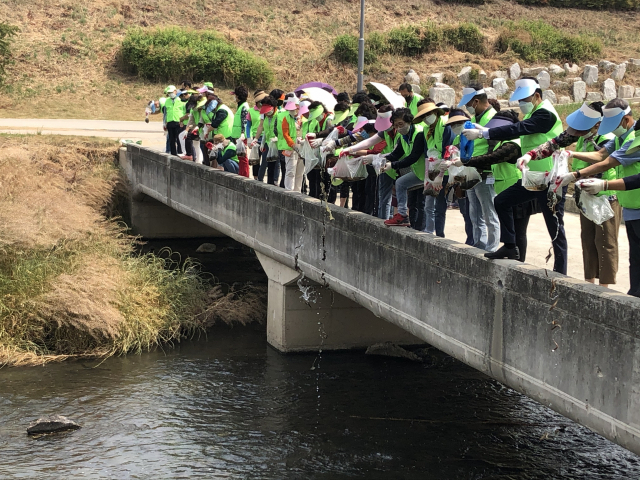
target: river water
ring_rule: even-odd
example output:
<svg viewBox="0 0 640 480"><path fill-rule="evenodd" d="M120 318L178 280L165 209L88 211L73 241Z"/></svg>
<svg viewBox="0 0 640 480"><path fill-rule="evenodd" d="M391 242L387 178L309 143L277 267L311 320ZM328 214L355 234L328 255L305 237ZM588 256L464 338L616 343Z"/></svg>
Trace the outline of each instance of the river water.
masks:
<svg viewBox="0 0 640 480"><path fill-rule="evenodd" d="M282 355L268 347L263 326L213 328L205 337L181 343L172 349L109 359L103 362L79 361L33 368L5 368L0 371L0 478L57 479L93 478L314 479L364 478L369 479L640 479L639 457L441 353L431 349L423 364L389 358L366 356L361 352ZM28 422L46 414L63 414L81 423L82 430L36 439L26 436Z"/></svg>

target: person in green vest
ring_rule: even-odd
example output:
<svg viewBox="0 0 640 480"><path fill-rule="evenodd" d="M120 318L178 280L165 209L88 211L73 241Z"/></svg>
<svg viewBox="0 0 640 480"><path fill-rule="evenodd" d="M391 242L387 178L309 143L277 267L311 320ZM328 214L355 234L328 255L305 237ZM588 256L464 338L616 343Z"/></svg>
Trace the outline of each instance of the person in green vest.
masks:
<svg viewBox="0 0 640 480"><path fill-rule="evenodd" d="M474 188L466 192L470 220L473 227L473 246L490 252L497 250L500 238L500 225L498 216L494 206L495 190L495 179L491 168L480 172L482 179ZM489 121L494 117L497 112L492 106L482 84L472 84L462 90L462 98L457 108L465 107L471 118L471 122L486 127ZM483 138L474 141L472 157L486 154L488 150L488 141Z"/></svg>
<svg viewBox="0 0 640 480"><path fill-rule="evenodd" d="M232 138L232 134L234 121L234 114L229 107L222 103L222 101L219 97L215 96L215 107L211 113L212 117L210 123L213 134L220 134L227 138Z"/></svg>
<svg viewBox="0 0 640 480"><path fill-rule="evenodd" d="M165 153L169 154L171 150L170 149L170 145L168 132L167 127L167 117L166 102L172 92L176 91L176 87L174 85L170 85L165 88L164 93L165 97L161 97L159 100L161 111L163 115L163 129L165 133L166 139Z"/></svg>
<svg viewBox="0 0 640 480"><path fill-rule="evenodd" d="M298 133L297 129L298 99L294 96L290 96L288 101L285 99L284 111L278 114L277 121L277 127L278 149L280 153L281 167L284 171L283 180L280 184L287 190L300 192L302 186L304 170L304 165L299 157L297 145ZM284 169L282 167L284 162Z"/></svg>
<svg viewBox="0 0 640 480"><path fill-rule="evenodd" d="M179 139L179 135L183 127L181 123L186 113L185 107L187 100L183 101L178 93L178 91L174 89L174 91L170 92L169 97L165 102L166 115L167 119L166 127L169 138L170 151L171 155L176 155L183 153L180 147Z"/></svg>
<svg viewBox="0 0 640 480"><path fill-rule="evenodd" d="M411 112L415 116L417 115L418 107L418 102L423 99L423 97L413 92L413 88L411 84L404 83L400 85L398 92L404 97L406 102L406 106Z"/></svg>
<svg viewBox="0 0 640 480"><path fill-rule="evenodd" d="M248 97L248 90L246 86L240 85L234 89L233 94L234 95L238 106L233 119L231 138L234 142L238 140L244 141L247 138L245 133L247 121L247 117L249 114L249 105L247 101Z"/></svg>
<svg viewBox="0 0 640 480"><path fill-rule="evenodd" d="M603 110L603 118L597 133L602 136L612 132L616 138L607 142L601 150L590 152L570 152L574 160L582 160L593 164L559 177L555 182L559 185L565 185L572 181L582 179L607 172L611 169L616 169L617 180L598 179L597 183L603 187L599 189L598 193L604 191L608 192L616 190L620 185L620 178L625 184L625 189L616 191L618 200L623 209L623 215L630 247L630 281L631 287L628 293L633 296L640 297L640 192L627 189L625 179L640 173L640 154L635 148L639 143L636 137L637 131L640 127L638 123L634 121L632 112L628 103L624 99L616 98L608 103Z"/></svg>
<svg viewBox="0 0 640 480"><path fill-rule="evenodd" d="M471 129L464 129L463 133L470 141L479 139L504 141L520 138L522 152L527 152L556 137L563 131L561 119L550 102L542 99L542 91L536 79L532 77L525 77L516 81L515 90L509 101L518 101L520 109L524 116L523 120L517 123L489 129L478 124ZM552 240L554 255L554 271L567 275L568 251L563 219L566 187L562 187L561 198L557 203L554 213L548 206L546 190L540 191L529 191L521 185L523 181L519 180L495 197L494 204L500 220L501 241L505 244L495 252L486 252L485 257L492 259L519 259L519 251L517 247L512 207L536 199L541 207L549 235ZM551 171L554 162L551 156L528 161L520 159L517 166L521 169L527 164L530 171Z"/></svg>
<svg viewBox="0 0 640 480"><path fill-rule="evenodd" d="M250 140L248 143L250 147L254 139L259 143L260 138L257 138L257 132L260 125L260 110L262 106L262 100L266 98L267 94L261 90L256 90L253 95L254 107L249 109L245 130L245 136ZM262 182L267 169L267 161L261 162L252 166L252 172L254 179Z"/></svg>
<svg viewBox="0 0 640 480"><path fill-rule="evenodd" d="M212 168L238 174L239 172L239 162L236 149L236 146L230 139L226 138L221 134L216 134L213 138L213 143L214 145L213 150L217 151L217 156L212 164Z"/></svg>
<svg viewBox="0 0 640 480"><path fill-rule="evenodd" d="M266 163L267 179L267 183L271 185L277 185L280 172L280 164L279 160L273 161L268 161L268 156L269 144L272 142L277 142L277 109L278 101L270 95L261 99L260 122L254 138L251 145L260 144L261 158L261 165ZM263 180L263 177L258 180Z"/></svg>

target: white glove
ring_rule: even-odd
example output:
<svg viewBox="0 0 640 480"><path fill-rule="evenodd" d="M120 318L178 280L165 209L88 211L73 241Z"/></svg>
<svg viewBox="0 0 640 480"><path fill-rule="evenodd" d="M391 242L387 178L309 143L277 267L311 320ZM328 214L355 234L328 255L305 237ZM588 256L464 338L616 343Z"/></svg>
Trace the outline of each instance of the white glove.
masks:
<svg viewBox="0 0 640 480"><path fill-rule="evenodd" d="M435 180L431 181L431 185L434 191L439 192L442 188L443 178L443 174L441 174L437 176Z"/></svg>
<svg viewBox="0 0 640 480"><path fill-rule="evenodd" d="M585 192L592 195L595 195L606 189L606 184L605 180L593 178L586 179L580 180L575 185L579 187Z"/></svg>
<svg viewBox="0 0 640 480"><path fill-rule="evenodd" d="M307 133L306 138L308 139L306 140L311 140L316 138L316 134L314 133Z"/></svg>
<svg viewBox="0 0 640 480"><path fill-rule="evenodd" d="M271 144L272 143L276 143L278 140L278 138L276 137L274 137L270 139Z"/></svg>
<svg viewBox="0 0 640 480"><path fill-rule="evenodd" d="M439 166L439 171L440 171L443 176L444 174L452 164L452 162L448 161L444 160L446 161L442 161Z"/></svg>
<svg viewBox="0 0 640 480"><path fill-rule="evenodd" d="M531 157L528 153L517 159L516 165L518 169L522 171L525 166L531 161Z"/></svg>
<svg viewBox="0 0 640 480"><path fill-rule="evenodd" d="M464 163L459 159L458 159L452 163L453 166L458 167L463 167L464 165Z"/></svg>
<svg viewBox="0 0 640 480"><path fill-rule="evenodd" d="M556 177L554 181L555 187L553 192L557 192L557 190L562 188L570 183L575 180L575 176L572 172L568 172L570 173L563 174Z"/></svg>
<svg viewBox="0 0 640 480"><path fill-rule="evenodd" d="M244 142L245 138L245 135L246 134L242 133L239 138L240 143L241 142Z"/></svg>
<svg viewBox="0 0 640 480"><path fill-rule="evenodd" d="M336 145L334 141L329 141L327 144L322 147L322 151L325 152L331 152L335 150L336 146Z"/></svg>
<svg viewBox="0 0 640 480"><path fill-rule="evenodd" d="M257 139L253 139L250 144L251 149L252 148L254 147L258 144L258 140Z"/></svg>
<svg viewBox="0 0 640 480"><path fill-rule="evenodd" d="M482 130L474 128L475 129L463 129L462 134L463 135L468 139L466 140L474 140L482 138L483 136Z"/></svg>
<svg viewBox="0 0 640 480"><path fill-rule="evenodd" d="M359 160L362 161L363 164L367 165L371 164L376 155L372 154L368 154L370 155L365 155L361 157L359 157Z"/></svg>
<svg viewBox="0 0 640 480"><path fill-rule="evenodd" d="M391 162L386 162L383 166L381 170L383 172L387 171L392 169Z"/></svg>
<svg viewBox="0 0 640 480"><path fill-rule="evenodd" d="M313 148L318 148L321 146L324 139L320 138L319 139L315 139L310 142L310 146Z"/></svg>

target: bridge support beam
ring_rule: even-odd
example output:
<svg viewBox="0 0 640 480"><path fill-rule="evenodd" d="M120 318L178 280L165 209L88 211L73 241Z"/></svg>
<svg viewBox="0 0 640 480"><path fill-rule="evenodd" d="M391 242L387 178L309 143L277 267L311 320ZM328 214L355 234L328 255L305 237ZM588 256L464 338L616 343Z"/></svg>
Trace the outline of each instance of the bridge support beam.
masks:
<svg viewBox="0 0 640 480"><path fill-rule="evenodd" d="M281 352L299 352L323 350L335 350L365 348L373 344L383 342L391 342L402 345L416 345L425 343L397 326L376 316L370 311L351 300L307 279L301 279L302 274L262 254L256 253L269 279L268 293L267 339L269 344Z"/></svg>

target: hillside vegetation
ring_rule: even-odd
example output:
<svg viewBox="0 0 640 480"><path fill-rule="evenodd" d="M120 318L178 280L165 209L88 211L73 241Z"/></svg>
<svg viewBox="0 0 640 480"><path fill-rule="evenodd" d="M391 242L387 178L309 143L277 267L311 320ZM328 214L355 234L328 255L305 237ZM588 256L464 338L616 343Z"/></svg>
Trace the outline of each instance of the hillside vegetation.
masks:
<svg viewBox="0 0 640 480"><path fill-rule="evenodd" d="M333 53L334 41L341 35L357 35L359 4L356 0L263 1L253 0L208 1L196 0L184 8L166 0L122 0L77 2L73 0L45 1L4 0L0 5L0 19L21 28L13 44L15 63L8 67L7 87L0 101L0 116L33 117L141 119L145 100L159 96L163 86L128 73L120 57L122 41L130 29L175 26L215 31L228 43L257 58L266 60L274 72L273 86L289 89L307 81L320 80L331 83L339 89L353 91L357 79L354 66L338 61ZM637 12L617 12L529 6L506 0L491 0L479 5L427 0L367 1L366 20L367 33L379 32L382 39L393 29L427 23L439 26L475 24L489 46L494 44L512 22L540 20L563 34L581 35L601 44L602 54L587 52L583 60L596 62L601 58L617 62L640 56L640 45L635 40L640 24ZM505 51L459 48L449 40L449 44L438 50L423 49L409 56L390 50L381 49L366 69L367 78L397 86L408 69L413 68L422 75L440 71L454 77L463 65L476 65L488 72L504 68L515 60L528 65L512 47ZM176 73L175 83L183 80Z"/></svg>

